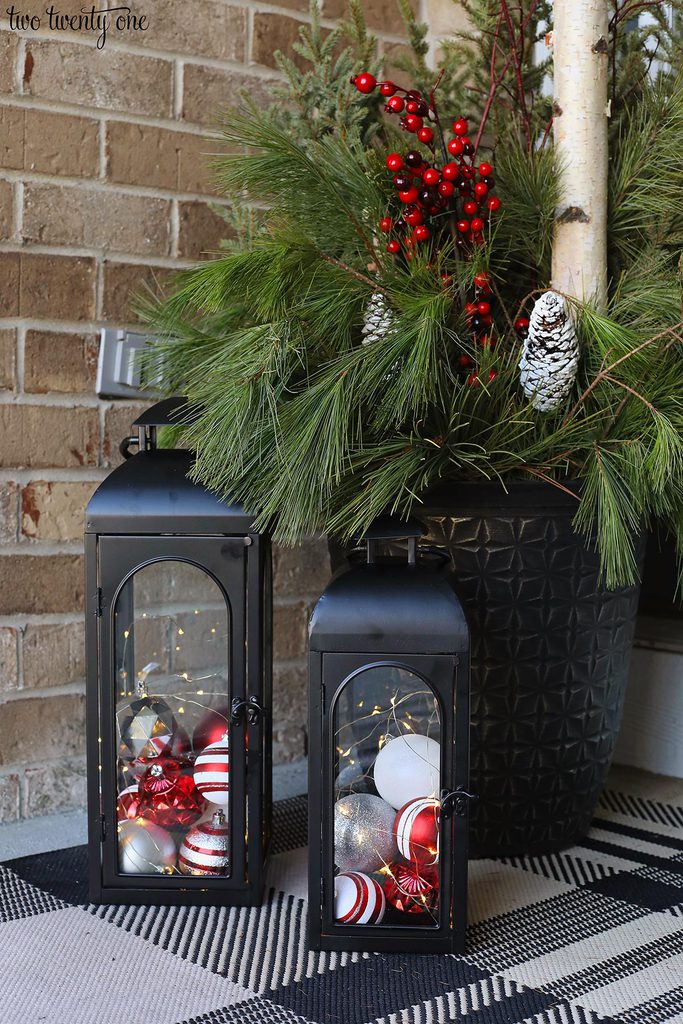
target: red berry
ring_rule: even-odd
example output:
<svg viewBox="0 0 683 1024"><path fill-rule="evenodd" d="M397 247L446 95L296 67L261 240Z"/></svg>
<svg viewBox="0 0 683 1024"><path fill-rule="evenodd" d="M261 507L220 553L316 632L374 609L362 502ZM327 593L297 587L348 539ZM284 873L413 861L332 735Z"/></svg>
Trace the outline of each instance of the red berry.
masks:
<svg viewBox="0 0 683 1024"><path fill-rule="evenodd" d="M418 189L412 185L409 189L399 192L398 196L401 202L407 204L413 204L418 198Z"/></svg>
<svg viewBox="0 0 683 1024"><path fill-rule="evenodd" d="M393 223L390 217L383 217L380 222L380 228L382 232L387 233L391 231L393 227Z"/></svg>
<svg viewBox="0 0 683 1024"><path fill-rule="evenodd" d="M415 114L419 112L420 108L420 104L414 99L408 99L406 103L406 111L411 114Z"/></svg>
<svg viewBox="0 0 683 1024"><path fill-rule="evenodd" d="M391 254L395 254L399 253L401 248L400 243L396 240L391 240L387 246L387 251Z"/></svg>
<svg viewBox="0 0 683 1024"><path fill-rule="evenodd" d="M476 217L472 219L470 226L473 233L478 234L483 230L484 226L484 221L480 217Z"/></svg>
<svg viewBox="0 0 683 1024"><path fill-rule="evenodd" d="M450 162L443 166L441 173L444 179L451 181L459 179L460 175L459 169L456 163Z"/></svg>
<svg viewBox="0 0 683 1024"><path fill-rule="evenodd" d="M469 180L473 178L473 173L472 169L463 164L460 168L460 173L462 178Z"/></svg>
<svg viewBox="0 0 683 1024"><path fill-rule="evenodd" d="M478 204L471 200L469 200L463 203L463 212L469 216L476 214L478 210Z"/></svg>
<svg viewBox="0 0 683 1024"><path fill-rule="evenodd" d="M457 361L460 366L466 368L472 364L472 360L469 355L463 353L463 354L459 355Z"/></svg>
<svg viewBox="0 0 683 1024"><path fill-rule="evenodd" d="M454 194L455 188L452 182L446 180L439 182L438 187L439 194L444 198L448 198Z"/></svg>
<svg viewBox="0 0 683 1024"><path fill-rule="evenodd" d="M470 373L467 379L468 385L477 387L481 387L481 381L476 373Z"/></svg>
<svg viewBox="0 0 683 1024"><path fill-rule="evenodd" d="M458 231L462 233L467 233L470 229L470 222L467 220L460 220L457 225Z"/></svg>
<svg viewBox="0 0 683 1024"><path fill-rule="evenodd" d="M457 156L463 153L463 145L459 138L454 138L449 141L447 146L448 150L451 155Z"/></svg>
<svg viewBox="0 0 683 1024"><path fill-rule="evenodd" d="M428 227L424 225L420 225L415 228L414 232L414 236L417 241L422 242L427 240L430 236L430 232Z"/></svg>
<svg viewBox="0 0 683 1024"><path fill-rule="evenodd" d="M440 276L440 278L444 287L450 287L453 283L453 276L443 271Z"/></svg>
<svg viewBox="0 0 683 1024"><path fill-rule="evenodd" d="M480 181L474 185L474 191L476 196L482 197L486 195L488 191L488 186L484 182Z"/></svg>
<svg viewBox="0 0 683 1024"><path fill-rule="evenodd" d="M487 162L482 162L478 168L479 173L482 177L486 177L492 174L493 170L492 165Z"/></svg>
<svg viewBox="0 0 683 1024"><path fill-rule="evenodd" d="M404 216L404 219L409 226L414 227L422 223L423 219L422 212L416 207L412 207L407 210Z"/></svg>
<svg viewBox="0 0 683 1024"><path fill-rule="evenodd" d="M433 130L429 127L423 127L417 132L417 136L420 142L427 144L432 143L434 136Z"/></svg>
<svg viewBox="0 0 683 1024"><path fill-rule="evenodd" d="M479 338L479 343L482 348L489 349L495 347L495 343L492 338L488 335L484 335Z"/></svg>
<svg viewBox="0 0 683 1024"><path fill-rule="evenodd" d="M423 123L422 118L414 114L407 114L404 120L406 130L410 132L416 132L423 127Z"/></svg>
<svg viewBox="0 0 683 1024"><path fill-rule="evenodd" d="M455 135L460 136L466 136L468 131L468 123L464 118L460 118L453 123L453 131Z"/></svg>
<svg viewBox="0 0 683 1024"><path fill-rule="evenodd" d="M501 199L497 196L490 196L487 202L487 206L488 210L492 212L496 212L500 208L501 204Z"/></svg>
<svg viewBox="0 0 683 1024"><path fill-rule="evenodd" d="M480 315L485 316L490 313L490 304L485 301L481 301L477 303L477 309Z"/></svg>
<svg viewBox="0 0 683 1024"><path fill-rule="evenodd" d="M423 180L425 184L430 186L435 185L439 182L441 176L439 171L435 168L428 168L423 175Z"/></svg>
<svg viewBox="0 0 683 1024"><path fill-rule="evenodd" d="M392 96L397 92L397 87L392 81L382 82L380 86L380 91L381 95L388 97Z"/></svg>
<svg viewBox="0 0 683 1024"><path fill-rule="evenodd" d="M362 72L352 80L356 88L361 92L367 94L372 92L376 86L377 82L375 77L370 72Z"/></svg>
<svg viewBox="0 0 683 1024"><path fill-rule="evenodd" d="M399 113L403 110L404 106L404 101L402 97L398 96L392 96L387 102L385 109L388 111L395 113Z"/></svg>
<svg viewBox="0 0 683 1024"><path fill-rule="evenodd" d="M526 317L518 317L514 322L515 330L519 332L527 330L529 326L529 319Z"/></svg>
<svg viewBox="0 0 683 1024"><path fill-rule="evenodd" d="M487 273L483 271L480 271L475 274L473 278L473 282L476 287L480 289L488 286L489 282L489 277Z"/></svg>
<svg viewBox="0 0 683 1024"><path fill-rule="evenodd" d="M391 152L386 158L386 167L393 172L399 171L403 168L404 164L403 158L397 152Z"/></svg>
<svg viewBox="0 0 683 1024"><path fill-rule="evenodd" d="M489 371L488 379L490 383L493 379L498 375L498 372L493 369Z"/></svg>
<svg viewBox="0 0 683 1024"><path fill-rule="evenodd" d="M421 154L415 150L410 150L405 157L405 162L410 168L416 169L422 166L424 162Z"/></svg>
<svg viewBox="0 0 683 1024"><path fill-rule="evenodd" d="M464 311L468 319L472 317L477 312L477 308L476 304L472 303L467 303L464 307Z"/></svg>

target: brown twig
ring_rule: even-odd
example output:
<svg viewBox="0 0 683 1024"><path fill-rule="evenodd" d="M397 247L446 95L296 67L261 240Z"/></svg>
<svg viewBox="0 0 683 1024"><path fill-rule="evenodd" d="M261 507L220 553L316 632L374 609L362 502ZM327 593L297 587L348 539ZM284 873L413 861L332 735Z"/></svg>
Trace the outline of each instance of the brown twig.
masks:
<svg viewBox="0 0 683 1024"><path fill-rule="evenodd" d="M532 147L530 124L521 70L520 55L517 51L517 42L513 23L508 8L506 0L500 0L502 12L506 22L511 45L510 51L514 68L517 89L528 151L530 152ZM523 34L521 30L520 35L523 41Z"/></svg>
<svg viewBox="0 0 683 1024"><path fill-rule="evenodd" d="M546 482L556 487L578 501L580 501L580 497L568 488L563 485L558 481L537 469L527 465L523 465L521 468L525 471L540 478Z"/></svg>
<svg viewBox="0 0 683 1024"><path fill-rule="evenodd" d="M321 259L345 271L363 283L369 285L374 291L378 291L386 294L386 291L377 280L368 277L342 261L326 254L318 250Z"/></svg>

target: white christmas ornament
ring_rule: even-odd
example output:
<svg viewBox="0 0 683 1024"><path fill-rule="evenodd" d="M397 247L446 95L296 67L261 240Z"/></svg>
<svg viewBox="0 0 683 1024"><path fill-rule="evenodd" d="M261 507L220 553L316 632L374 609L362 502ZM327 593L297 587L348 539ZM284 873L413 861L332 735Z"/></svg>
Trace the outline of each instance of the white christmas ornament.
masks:
<svg viewBox="0 0 683 1024"><path fill-rule="evenodd" d="M368 345L382 340L394 329L395 317L387 306L384 296L381 292L374 292L371 297L365 311L362 331L363 337L362 345Z"/></svg>
<svg viewBox="0 0 683 1024"><path fill-rule="evenodd" d="M172 837L165 829L141 818L120 822L117 826L119 853L119 868L123 874L134 874L171 873L175 867L177 852L175 843Z"/></svg>
<svg viewBox="0 0 683 1024"><path fill-rule="evenodd" d="M194 769L194 780L197 789L206 800L214 804L227 808L229 801L229 756L228 737L227 732L222 739L205 747L196 759Z"/></svg>
<svg viewBox="0 0 683 1024"><path fill-rule="evenodd" d="M579 347L574 326L564 298L556 292L549 291L538 297L529 319L529 326L519 365L522 389L534 408L542 412L551 411L565 400L575 382L579 357Z"/></svg>
<svg viewBox="0 0 683 1024"><path fill-rule="evenodd" d="M374 766L374 779L377 790L381 797L397 810L410 801L422 797L436 797L440 790L440 745L433 739L424 735L404 734L387 742L378 753Z"/></svg>
<svg viewBox="0 0 683 1024"><path fill-rule="evenodd" d="M386 907L386 901L383 889L377 880L366 874L360 872L341 873L334 879L334 912L335 920L343 924L377 924L383 919Z"/></svg>

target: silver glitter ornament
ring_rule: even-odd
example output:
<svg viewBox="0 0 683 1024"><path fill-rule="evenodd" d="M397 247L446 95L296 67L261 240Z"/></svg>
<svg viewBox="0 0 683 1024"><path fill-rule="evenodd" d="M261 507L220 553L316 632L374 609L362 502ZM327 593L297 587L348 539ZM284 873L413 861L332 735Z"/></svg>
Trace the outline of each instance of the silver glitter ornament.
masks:
<svg viewBox="0 0 683 1024"><path fill-rule="evenodd" d="M542 412L550 411L564 402L572 388L576 377L579 359L579 347L575 329L564 298L556 292L548 291L538 298L530 316L528 332L519 364L522 389L534 408Z"/></svg>
<svg viewBox="0 0 683 1024"><path fill-rule="evenodd" d="M337 801L334 808L335 864L340 871L374 872L397 857L397 847L393 829L395 810L381 798L370 794L352 794Z"/></svg>

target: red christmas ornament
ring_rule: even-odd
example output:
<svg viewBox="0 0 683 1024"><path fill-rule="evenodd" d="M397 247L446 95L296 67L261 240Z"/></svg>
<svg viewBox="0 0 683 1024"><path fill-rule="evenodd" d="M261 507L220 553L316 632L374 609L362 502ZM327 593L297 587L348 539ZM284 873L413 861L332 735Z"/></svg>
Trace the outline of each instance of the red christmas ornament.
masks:
<svg viewBox="0 0 683 1024"><path fill-rule="evenodd" d="M386 157L386 167L393 172L399 172L404 166L404 161L400 154L393 152Z"/></svg>
<svg viewBox="0 0 683 1024"><path fill-rule="evenodd" d="M219 741L228 729L231 715L230 707L226 704L210 710L199 721L194 730L192 738L192 747L196 754L210 744Z"/></svg>
<svg viewBox="0 0 683 1024"><path fill-rule="evenodd" d="M467 136L468 128L468 124L465 118L458 118L453 124L453 131L456 136Z"/></svg>
<svg viewBox="0 0 683 1024"><path fill-rule="evenodd" d="M484 226L484 220L478 217L472 219L470 226L473 233L479 233L483 230Z"/></svg>
<svg viewBox="0 0 683 1024"><path fill-rule="evenodd" d="M433 130L429 127L422 127L417 133L418 140L425 144L429 144L433 141L434 135Z"/></svg>
<svg viewBox="0 0 683 1024"><path fill-rule="evenodd" d="M407 204L412 204L416 202L419 194L417 187L412 186L408 189L403 191L399 191L398 196L401 202Z"/></svg>
<svg viewBox="0 0 683 1024"><path fill-rule="evenodd" d="M140 813L145 819L166 827L177 825L189 826L202 815L203 803L202 798L195 785L189 762L182 762L170 757L160 756L145 771L139 781Z"/></svg>
<svg viewBox="0 0 683 1024"><path fill-rule="evenodd" d="M389 874L384 881L384 891L387 902L398 911L410 914L418 914L431 913L437 908L439 895L438 884L438 870L431 868L421 868L413 864L393 864L389 869Z"/></svg>
<svg viewBox="0 0 683 1024"><path fill-rule="evenodd" d="M404 219L409 226L415 227L423 223L423 215L421 211L418 207L410 207L404 215Z"/></svg>
<svg viewBox="0 0 683 1024"><path fill-rule="evenodd" d="M457 164L453 162L449 162L443 166L441 173L444 179L451 181L455 181L459 179L460 175L459 168Z"/></svg>
<svg viewBox="0 0 683 1024"><path fill-rule="evenodd" d="M435 168L427 168L422 176L425 184L429 186L435 185L439 182L441 175L439 171Z"/></svg>
<svg viewBox="0 0 683 1024"><path fill-rule="evenodd" d="M393 223L390 217L383 217L380 222L380 228L382 232L387 233L391 231L393 226Z"/></svg>
<svg viewBox="0 0 683 1024"><path fill-rule="evenodd" d="M187 833L179 849L178 866L180 872L186 875L224 875L229 867L229 829L225 814L220 808L213 813L211 821L199 823Z"/></svg>
<svg viewBox="0 0 683 1024"><path fill-rule="evenodd" d="M438 185L438 191L441 196L445 198L448 198L452 196L455 190L454 184L450 181L440 181Z"/></svg>
<svg viewBox="0 0 683 1024"><path fill-rule="evenodd" d="M424 225L420 225L415 228L414 232L414 236L417 241L420 242L426 241L430 236L430 232L428 227Z"/></svg>
<svg viewBox="0 0 683 1024"><path fill-rule="evenodd" d="M457 138L449 140L447 147L448 151L451 155L456 156L463 154L463 144L461 140Z"/></svg>
<svg viewBox="0 0 683 1024"><path fill-rule="evenodd" d="M390 97L394 95L397 91L397 87L392 81L387 81L380 84L380 92L382 96Z"/></svg>
<svg viewBox="0 0 683 1024"><path fill-rule="evenodd" d="M387 245L387 252L394 255L399 253L401 248L400 243L396 240L391 240Z"/></svg>
<svg viewBox="0 0 683 1024"><path fill-rule="evenodd" d="M485 196L488 192L488 187L485 182L479 180L474 186L474 194L481 198Z"/></svg>
<svg viewBox="0 0 683 1024"><path fill-rule="evenodd" d="M368 94L372 92L376 86L377 82L375 77L370 72L362 72L354 78L352 82L358 90L363 93Z"/></svg>
<svg viewBox="0 0 683 1024"><path fill-rule="evenodd" d="M415 114L407 114L404 120L404 124L407 131L412 132L416 132L423 127L423 122L421 117Z"/></svg>
<svg viewBox="0 0 683 1024"><path fill-rule="evenodd" d="M388 111L395 113L400 113L404 107L404 101L402 97L398 96L392 96L387 102L385 109Z"/></svg>
<svg viewBox="0 0 683 1024"><path fill-rule="evenodd" d="M434 798L419 797L408 802L398 811L394 823L394 832L399 852L404 859L426 866L432 866L439 861L439 836L440 802Z"/></svg>
<svg viewBox="0 0 683 1024"><path fill-rule="evenodd" d="M479 174L483 177L487 177L492 174L493 170L492 165L487 162L482 162L478 168Z"/></svg>
<svg viewBox="0 0 683 1024"><path fill-rule="evenodd" d="M498 196L491 196L487 201L487 206L488 210L492 212L496 212L502 205L501 200Z"/></svg>
<svg viewBox="0 0 683 1024"><path fill-rule="evenodd" d="M134 783L121 791L117 799L117 821L133 820L139 816L140 812L140 801L138 784Z"/></svg>

